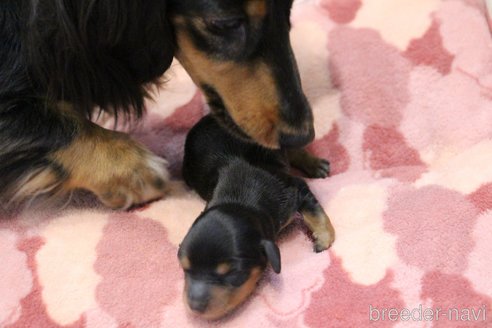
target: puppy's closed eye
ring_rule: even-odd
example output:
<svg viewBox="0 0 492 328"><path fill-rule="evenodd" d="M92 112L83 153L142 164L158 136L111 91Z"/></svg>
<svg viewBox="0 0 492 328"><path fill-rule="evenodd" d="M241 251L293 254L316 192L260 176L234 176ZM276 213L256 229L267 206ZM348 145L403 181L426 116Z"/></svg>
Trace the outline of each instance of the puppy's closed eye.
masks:
<svg viewBox="0 0 492 328"><path fill-rule="evenodd" d="M249 277L251 272L247 271L231 271L223 277L224 282L228 285L235 287L238 287L244 284Z"/></svg>
<svg viewBox="0 0 492 328"><path fill-rule="evenodd" d="M207 20L206 19L205 24L208 30L215 34L219 34L224 33L231 32L240 28L244 23L244 19L239 17L232 17L234 18L229 18L215 19Z"/></svg>

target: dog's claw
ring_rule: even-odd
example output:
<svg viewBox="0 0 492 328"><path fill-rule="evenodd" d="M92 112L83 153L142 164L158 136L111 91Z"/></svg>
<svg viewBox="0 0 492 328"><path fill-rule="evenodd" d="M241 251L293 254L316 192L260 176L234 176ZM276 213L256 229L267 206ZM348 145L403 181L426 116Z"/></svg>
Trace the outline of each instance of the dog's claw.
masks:
<svg viewBox="0 0 492 328"><path fill-rule="evenodd" d="M323 179L329 176L330 170L330 164L327 160L319 158L312 164L311 168L306 168L306 172L308 177L313 178L323 178Z"/></svg>
<svg viewBox="0 0 492 328"><path fill-rule="evenodd" d="M324 170L319 169L317 172L316 177L319 178L324 178L328 177L328 173Z"/></svg>
<svg viewBox="0 0 492 328"><path fill-rule="evenodd" d="M327 160L321 159L320 160L318 168L318 173L320 177L325 178L328 176L329 176L330 170L330 164Z"/></svg>

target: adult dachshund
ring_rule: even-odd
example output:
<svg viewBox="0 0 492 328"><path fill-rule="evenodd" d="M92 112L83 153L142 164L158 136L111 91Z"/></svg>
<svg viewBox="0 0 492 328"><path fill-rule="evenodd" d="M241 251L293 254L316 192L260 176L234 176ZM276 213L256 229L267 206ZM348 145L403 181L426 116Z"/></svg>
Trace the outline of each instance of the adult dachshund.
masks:
<svg viewBox="0 0 492 328"><path fill-rule="evenodd" d="M38 195L58 195L76 189L90 190L106 205L112 208L124 208L161 197L164 192L167 174L164 162L124 134L104 129L89 121L95 111L104 111L117 117L140 116L144 113L144 102L147 86L157 83L175 55L206 96L214 115L222 125L242 138L251 140L270 148L303 146L312 140L314 134L311 110L302 91L296 64L289 40L291 0L21 0L2 0L0 8L0 204L17 204Z"/></svg>

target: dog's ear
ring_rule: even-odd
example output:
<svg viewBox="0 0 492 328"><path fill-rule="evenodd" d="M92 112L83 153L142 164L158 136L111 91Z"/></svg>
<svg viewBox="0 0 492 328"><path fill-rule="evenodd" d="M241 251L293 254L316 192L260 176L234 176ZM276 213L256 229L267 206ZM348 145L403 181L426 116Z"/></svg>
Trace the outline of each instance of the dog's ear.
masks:
<svg viewBox="0 0 492 328"><path fill-rule="evenodd" d="M281 269L281 264L280 253L279 249L275 243L273 241L264 239L261 242L261 246L262 246L271 265L275 273L280 273Z"/></svg>

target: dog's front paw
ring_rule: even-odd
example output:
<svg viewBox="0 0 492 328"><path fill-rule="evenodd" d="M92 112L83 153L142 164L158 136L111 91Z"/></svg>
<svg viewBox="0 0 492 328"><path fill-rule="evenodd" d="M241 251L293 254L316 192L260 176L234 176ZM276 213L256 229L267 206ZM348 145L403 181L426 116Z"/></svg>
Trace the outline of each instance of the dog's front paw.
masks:
<svg viewBox="0 0 492 328"><path fill-rule="evenodd" d="M114 209L127 209L132 206L148 202L163 197L166 191L166 182L168 181L167 162L163 159L156 156L124 134L103 129L97 126L92 126L85 133L76 137L68 147L54 153L53 159L68 176L66 184L66 189L85 189L92 192L107 206Z"/></svg>
<svg viewBox="0 0 492 328"><path fill-rule="evenodd" d="M94 191L101 201L107 206L114 209L127 209L132 206L145 203L163 197L165 193L168 179L167 162L163 159L149 153L145 153L140 160L132 161L126 167L126 164L116 165L113 169L112 178L99 185L96 191Z"/></svg>

